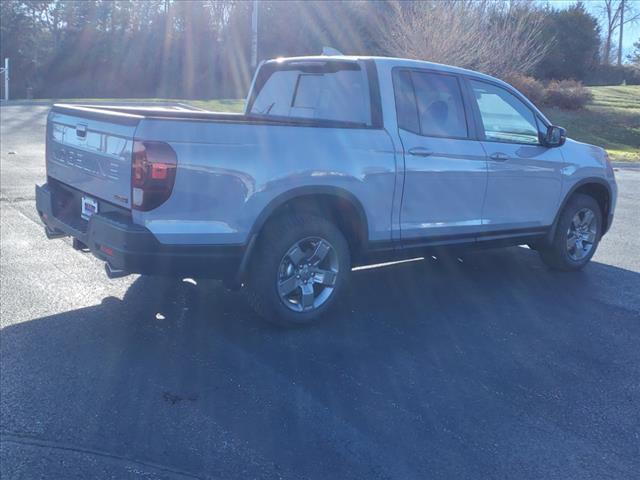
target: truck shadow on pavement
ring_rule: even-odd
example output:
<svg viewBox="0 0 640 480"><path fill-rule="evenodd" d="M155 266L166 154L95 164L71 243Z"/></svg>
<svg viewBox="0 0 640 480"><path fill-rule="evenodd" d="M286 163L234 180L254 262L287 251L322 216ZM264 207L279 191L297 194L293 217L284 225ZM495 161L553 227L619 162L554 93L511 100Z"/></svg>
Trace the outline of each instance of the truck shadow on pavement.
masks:
<svg viewBox="0 0 640 480"><path fill-rule="evenodd" d="M121 300L110 297L98 305L9 326L2 331L2 432L6 438L41 439L108 454L129 461L150 462L206 478L489 478L601 478L612 474L631 477L638 467L640 331L640 274L593 262L582 273L558 273L547 270L532 251L520 247L450 258L354 272L350 293L329 319L309 328L282 330L258 320L238 293L227 292L216 282L187 283L174 280L139 277ZM11 478L12 462L2 462Z"/></svg>

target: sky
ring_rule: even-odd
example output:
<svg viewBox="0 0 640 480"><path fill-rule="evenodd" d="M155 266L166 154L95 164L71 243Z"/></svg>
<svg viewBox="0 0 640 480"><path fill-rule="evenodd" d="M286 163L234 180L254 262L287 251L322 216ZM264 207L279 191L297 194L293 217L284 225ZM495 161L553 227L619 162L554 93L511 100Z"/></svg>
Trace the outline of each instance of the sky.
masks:
<svg viewBox="0 0 640 480"><path fill-rule="evenodd" d="M625 24L623 34L624 34L623 43L623 56L625 57L632 52L634 42L638 41L640 34L640 20L634 24ZM601 0L584 0L583 2L588 11L601 21L601 13L600 9L604 2ZM566 8L576 3L576 0L544 0L539 3L548 4L558 8ZM640 11L640 0L626 0L627 2L636 4L636 8ZM617 43L619 34L616 30L615 39Z"/></svg>

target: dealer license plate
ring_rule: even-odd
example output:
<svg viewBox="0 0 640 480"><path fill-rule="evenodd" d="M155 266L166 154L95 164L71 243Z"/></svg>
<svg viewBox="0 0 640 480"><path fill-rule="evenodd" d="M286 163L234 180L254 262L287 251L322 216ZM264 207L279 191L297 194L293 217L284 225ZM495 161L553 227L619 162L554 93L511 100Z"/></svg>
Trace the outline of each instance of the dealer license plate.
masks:
<svg viewBox="0 0 640 480"><path fill-rule="evenodd" d="M86 196L82 196L82 200L81 217L86 220L89 220L90 217L98 212L98 202L94 199Z"/></svg>

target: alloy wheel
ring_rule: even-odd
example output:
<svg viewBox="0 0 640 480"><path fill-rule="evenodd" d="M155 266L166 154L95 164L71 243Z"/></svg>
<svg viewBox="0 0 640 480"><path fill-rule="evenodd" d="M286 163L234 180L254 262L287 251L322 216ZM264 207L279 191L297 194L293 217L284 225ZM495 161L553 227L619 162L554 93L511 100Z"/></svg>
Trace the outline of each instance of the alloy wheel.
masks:
<svg viewBox="0 0 640 480"><path fill-rule="evenodd" d="M590 253L593 248L597 238L597 233L598 225L597 218L593 211L589 208L581 208L574 216L569 226L567 234L566 245L567 252L570 258L575 261L579 261L585 258Z"/></svg>
<svg viewBox="0 0 640 480"><path fill-rule="evenodd" d="M289 309L298 312L305 312L317 309L327 301L333 292L339 272L339 263L336 249L325 239L318 237L307 237L291 246L283 257L279 265L277 277L277 290L280 298Z"/></svg>

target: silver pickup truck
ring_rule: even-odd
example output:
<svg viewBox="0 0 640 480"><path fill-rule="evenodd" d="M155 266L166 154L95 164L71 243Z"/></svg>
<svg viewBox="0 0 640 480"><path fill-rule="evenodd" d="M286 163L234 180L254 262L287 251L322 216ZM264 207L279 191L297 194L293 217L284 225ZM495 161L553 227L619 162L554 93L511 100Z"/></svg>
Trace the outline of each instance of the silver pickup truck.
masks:
<svg viewBox="0 0 640 480"><path fill-rule="evenodd" d="M475 72L427 62L377 57L319 56L272 60L262 63L256 74L242 114L149 108L54 105L48 117L46 140L47 183L36 187L37 209L49 238L72 236L75 249L90 251L104 262L109 277L132 273L217 278L232 286L243 286L253 307L268 320L288 325L308 323L326 312L344 290L353 265L422 255L430 249L526 244L539 251L543 261L553 268L575 270L585 266L612 222L617 192L613 171L604 149L570 140L520 93L500 80Z"/></svg>

